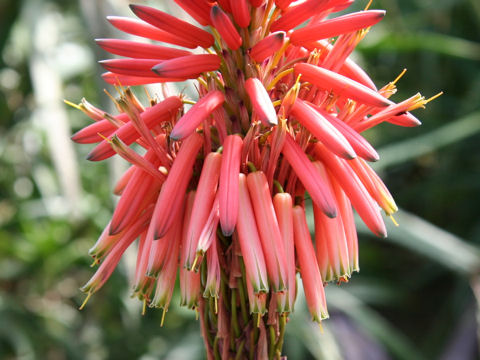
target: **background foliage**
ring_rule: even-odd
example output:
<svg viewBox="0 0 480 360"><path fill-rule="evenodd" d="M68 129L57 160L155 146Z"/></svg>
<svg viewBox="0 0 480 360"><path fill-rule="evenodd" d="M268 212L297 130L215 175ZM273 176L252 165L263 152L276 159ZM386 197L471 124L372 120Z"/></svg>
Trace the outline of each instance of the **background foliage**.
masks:
<svg viewBox="0 0 480 360"><path fill-rule="evenodd" d="M127 2L120 0L22 0L0 0L0 359L201 359L203 351L194 314L179 307L175 297L164 327L159 327L161 313L150 309L143 318L138 301L129 298L128 274L134 260L124 261L109 282L91 301L83 312L76 310L84 298L78 289L93 274L87 253L111 214L114 199L110 195L111 182L117 177L121 162L112 161L108 164L89 163L83 159L88 150L86 146L74 146L68 139L70 134L87 123L82 114L61 104L64 98L77 102L84 96L97 105L106 104L95 60L106 56L94 47L93 37L110 37L113 31L103 18L107 14L126 14ZM400 228L390 227L390 237L385 240L374 239L365 230L361 240L361 270L348 285L326 287L332 318L324 323L324 333L308 320L301 301L291 321L285 350L291 359L476 359L478 354L478 308L480 256L480 223L478 207L480 196L480 158L478 154L480 139L480 3L476 0L375 0L372 8L387 8L387 17L368 34L355 55L379 86L391 80L406 67L409 71L399 83L398 101L420 90L427 98L442 90L446 93L426 109L414 112L424 122L420 128L406 129L384 125L367 134L382 156L377 168L402 209L398 217ZM358 0L354 6L359 9L366 5ZM159 0L149 2L168 6Z"/></svg>

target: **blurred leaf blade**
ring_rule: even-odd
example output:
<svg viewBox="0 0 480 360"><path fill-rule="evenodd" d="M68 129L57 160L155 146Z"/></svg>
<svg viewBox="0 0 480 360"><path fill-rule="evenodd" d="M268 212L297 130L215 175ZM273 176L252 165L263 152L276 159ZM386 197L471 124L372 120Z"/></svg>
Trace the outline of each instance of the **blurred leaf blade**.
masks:
<svg viewBox="0 0 480 360"><path fill-rule="evenodd" d="M443 34L431 32L423 32L395 33L385 32L380 36L368 38L358 46L365 51L392 51L399 52L426 51L431 51L440 54L476 61L480 60L480 44L469 40Z"/></svg>
<svg viewBox="0 0 480 360"><path fill-rule="evenodd" d="M432 152L446 146L459 142L468 137L473 136L480 132L480 111L471 113L457 120L451 122L427 133L419 136L382 147L378 151L381 160L373 165L376 170L381 169L414 159Z"/></svg>
<svg viewBox="0 0 480 360"><path fill-rule="evenodd" d="M448 268L461 275L469 276L477 273L480 269L480 253L479 249L460 238L424 220L417 216L400 209L395 215L395 219L401 225L397 227L389 221L386 222L388 237L384 240L406 248ZM356 223L359 233L366 234L370 234L369 230L357 216Z"/></svg>

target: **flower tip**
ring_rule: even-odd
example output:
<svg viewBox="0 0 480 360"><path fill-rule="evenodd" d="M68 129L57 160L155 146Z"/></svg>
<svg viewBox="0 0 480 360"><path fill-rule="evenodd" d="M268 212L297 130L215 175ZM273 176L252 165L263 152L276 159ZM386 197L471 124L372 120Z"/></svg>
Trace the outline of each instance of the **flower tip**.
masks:
<svg viewBox="0 0 480 360"><path fill-rule="evenodd" d="M378 154L379 153L375 153L373 154L369 154L369 156L364 159L368 161L371 162L377 162L380 158Z"/></svg>
<svg viewBox="0 0 480 360"><path fill-rule="evenodd" d="M352 160L356 158L357 156L355 152L343 152L342 157L346 159L347 160Z"/></svg>
<svg viewBox="0 0 480 360"><path fill-rule="evenodd" d="M220 7L216 4L211 8L211 13L213 16L217 16L220 11L221 11Z"/></svg>
<svg viewBox="0 0 480 360"><path fill-rule="evenodd" d="M178 141L182 139L182 138L181 134L179 134L174 130L176 129L173 129L169 136L171 140Z"/></svg>
<svg viewBox="0 0 480 360"><path fill-rule="evenodd" d="M86 159L86 160L91 161L99 161L97 152L95 150L95 149L93 150L87 154Z"/></svg>
<svg viewBox="0 0 480 360"><path fill-rule="evenodd" d="M140 5L134 4L129 4L129 7L133 13L137 14L137 12L139 9Z"/></svg>
<svg viewBox="0 0 480 360"><path fill-rule="evenodd" d="M323 211L324 213L327 217L332 218L332 219L337 217L337 209L333 208L331 209L325 210Z"/></svg>
<svg viewBox="0 0 480 360"><path fill-rule="evenodd" d="M160 63L156 65L151 68L152 71L158 75L160 75L161 69L161 67L162 63Z"/></svg>
<svg viewBox="0 0 480 360"><path fill-rule="evenodd" d="M231 236L233 233L235 229L235 227L231 228L224 228L223 226L221 227L222 233L223 235L227 237Z"/></svg>
<svg viewBox="0 0 480 360"><path fill-rule="evenodd" d="M376 235L379 236L379 237L384 239L387 238L388 235L386 229L379 229L379 230Z"/></svg>

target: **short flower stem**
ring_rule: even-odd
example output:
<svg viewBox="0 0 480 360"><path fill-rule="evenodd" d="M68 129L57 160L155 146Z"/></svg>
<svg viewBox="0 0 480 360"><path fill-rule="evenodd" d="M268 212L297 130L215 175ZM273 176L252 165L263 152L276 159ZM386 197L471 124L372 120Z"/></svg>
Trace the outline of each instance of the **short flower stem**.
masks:
<svg viewBox="0 0 480 360"><path fill-rule="evenodd" d="M280 321L279 326L280 327L279 332L279 336L275 347L276 349L275 351L278 356L282 355L281 354L282 349L283 345L285 332L286 326L287 321L286 323L287 316L286 314L282 314L280 317Z"/></svg>
<svg viewBox="0 0 480 360"><path fill-rule="evenodd" d="M268 351L269 359L272 360L274 359L275 348L276 338L274 326L270 325L269 328L269 338L270 336L269 343L269 349Z"/></svg>

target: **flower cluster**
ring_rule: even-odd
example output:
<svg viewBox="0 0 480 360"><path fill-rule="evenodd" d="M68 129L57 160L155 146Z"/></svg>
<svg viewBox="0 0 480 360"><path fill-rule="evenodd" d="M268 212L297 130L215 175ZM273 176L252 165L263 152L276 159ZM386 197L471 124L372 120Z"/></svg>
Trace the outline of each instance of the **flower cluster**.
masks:
<svg viewBox="0 0 480 360"><path fill-rule="evenodd" d="M395 80L379 90L362 69L349 57L357 44L386 13L380 10L368 10L327 18L351 5L353 0L216 0L175 0L202 28L151 7L136 5L129 6L137 18L107 17L113 26L127 33L177 47L128 40L100 39L96 43L108 52L125 57L102 61L105 81L118 87L121 97L115 101L120 114L111 115L84 101L78 106L95 122L73 135L73 140L79 143L98 143L87 157L92 161L101 161L118 153L131 164L113 191L121 197L109 223L90 252L100 267L83 289L89 296L104 285L128 247L139 237L133 293L147 304L168 310L179 269L181 304L199 310L203 333L209 355L225 356L241 347L262 358L280 355L285 322L295 303L297 270L301 276L308 306L313 319L319 322L328 316L324 290L324 283L347 281L352 273L359 270L357 237L352 207L373 233L381 237L387 236L381 210L390 217L397 209L394 200L368 162L380 160L378 154L360 133L383 122L404 126L416 126L421 123L409 112L429 102L418 94L400 103L388 100L395 91ZM127 86L184 81L195 78L199 100L192 101L182 94L173 94L164 84L162 97L151 98L148 106L143 106ZM306 220L305 205L311 198L315 225L313 243ZM275 341L265 335L265 324L272 327ZM138 152L129 146L134 143L144 150Z"/></svg>

